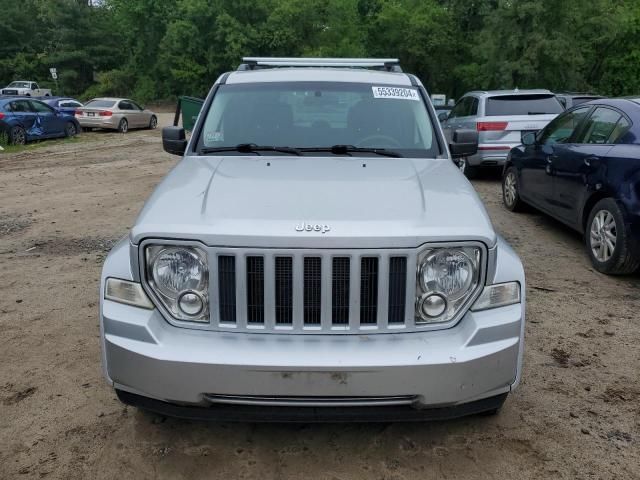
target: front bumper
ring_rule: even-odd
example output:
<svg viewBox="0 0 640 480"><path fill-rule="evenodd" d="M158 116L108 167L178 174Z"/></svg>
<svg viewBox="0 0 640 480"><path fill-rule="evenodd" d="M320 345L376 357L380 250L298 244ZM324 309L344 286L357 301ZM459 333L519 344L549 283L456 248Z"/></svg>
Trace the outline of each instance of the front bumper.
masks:
<svg viewBox="0 0 640 480"><path fill-rule="evenodd" d="M478 312L469 311L453 328L419 332L346 335L315 335L238 333L188 329L170 325L157 309L149 310L106 300L101 292L100 321L104 375L125 402L174 415L195 418L216 417L216 412L228 412L233 406L238 416L256 420L249 406L271 412L288 412L297 420L307 412L310 420L343 410L337 417L361 419L400 409L397 417L444 418L494 409L519 382L521 372L524 328L524 276L521 263L508 245L499 238L496 266L491 269L490 283L519 280L522 287L522 303ZM133 280L127 241L116 246L107 259L102 276L102 293L106 278L111 276ZM378 400L392 399L382 407ZM331 406L336 399L342 402L339 407ZM326 406L318 399L330 399ZM276 417L284 420L286 415L277 413ZM438 415L434 409L445 409ZM403 401L394 403L399 396Z"/></svg>
<svg viewBox="0 0 640 480"><path fill-rule="evenodd" d="M522 316L520 304L481 312L469 312L453 329L397 334L341 335L244 334L184 329L168 324L157 310L147 310L104 300L102 306L103 342L108 377L116 388L172 403L210 405L207 396L228 395L238 396L361 397L412 396L417 408L454 405L509 392L517 376Z"/></svg>

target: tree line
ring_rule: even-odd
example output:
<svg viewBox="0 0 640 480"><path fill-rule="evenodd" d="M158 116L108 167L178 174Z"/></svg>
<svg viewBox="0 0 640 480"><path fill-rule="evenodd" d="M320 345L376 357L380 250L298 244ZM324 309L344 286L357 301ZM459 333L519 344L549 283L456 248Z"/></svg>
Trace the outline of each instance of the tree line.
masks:
<svg viewBox="0 0 640 480"><path fill-rule="evenodd" d="M59 75L58 93L86 98L103 95L131 96L142 102L174 98L179 95L205 96L218 74L237 67L242 56L284 56L399 57L405 70L417 74L430 91L456 97L471 89L516 88L548 88L553 90L586 91L614 96L640 94L640 2L634 0L117 0L0 0L0 86L19 79L40 81L41 86L57 88L49 74L49 67L56 67Z"/></svg>

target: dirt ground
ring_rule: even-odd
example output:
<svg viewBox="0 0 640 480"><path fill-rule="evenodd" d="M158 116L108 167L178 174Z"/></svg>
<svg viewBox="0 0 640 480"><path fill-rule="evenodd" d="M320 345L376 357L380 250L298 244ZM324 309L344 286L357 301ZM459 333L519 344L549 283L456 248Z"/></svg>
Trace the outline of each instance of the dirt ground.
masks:
<svg viewBox="0 0 640 480"><path fill-rule="evenodd" d="M501 207L498 176L489 176L475 183L498 229L522 256L528 276L525 368L522 386L510 397L498 417L468 417L455 421L421 424L280 425L261 424L202 424L148 415L120 404L101 376L98 335L98 279L103 259L115 239L125 234L150 191L177 160L162 152L158 130L117 133L93 132L72 143L53 143L22 153L0 154L0 479L32 478L91 479L131 478L188 479L218 478L307 479L591 479L640 479L640 277L608 278L592 270L577 234L538 213L512 214ZM161 123L169 124L171 115L162 115Z"/></svg>

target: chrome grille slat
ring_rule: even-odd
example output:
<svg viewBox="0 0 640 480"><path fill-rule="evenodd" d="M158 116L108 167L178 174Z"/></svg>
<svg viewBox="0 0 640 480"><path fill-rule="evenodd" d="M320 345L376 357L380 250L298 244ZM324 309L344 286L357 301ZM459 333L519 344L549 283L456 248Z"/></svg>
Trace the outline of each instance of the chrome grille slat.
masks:
<svg viewBox="0 0 640 480"><path fill-rule="evenodd" d="M331 328L332 322L332 279L331 275L332 267L332 258L328 255L323 255L322 257L321 296L321 326L322 330L327 330Z"/></svg>
<svg viewBox="0 0 640 480"><path fill-rule="evenodd" d="M275 281L275 263L276 257L270 255L264 256L263 287L264 309L263 325L266 329L273 330L276 324L275 315L275 304L276 300Z"/></svg>
<svg viewBox="0 0 640 480"><path fill-rule="evenodd" d="M301 332L304 326L303 323L304 312L303 297L303 279L304 275L303 266L303 253L295 253L293 259L293 332Z"/></svg>
<svg viewBox="0 0 640 480"><path fill-rule="evenodd" d="M389 278L389 263L392 257L382 256L378 262L378 272L376 285L377 297L377 304L376 327L383 330L386 330L388 325L388 308L389 298L388 293L389 293L387 285Z"/></svg>
<svg viewBox="0 0 640 480"><path fill-rule="evenodd" d="M236 325L239 330L244 330L247 326L247 301L246 264L246 257L243 255L236 255L236 272L240 272L236 276Z"/></svg>

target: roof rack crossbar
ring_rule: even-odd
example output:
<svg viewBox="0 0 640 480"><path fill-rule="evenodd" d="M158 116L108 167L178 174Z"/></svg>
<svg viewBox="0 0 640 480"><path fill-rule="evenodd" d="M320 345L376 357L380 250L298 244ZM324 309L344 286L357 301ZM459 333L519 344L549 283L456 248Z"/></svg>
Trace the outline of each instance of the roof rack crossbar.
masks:
<svg viewBox="0 0 640 480"><path fill-rule="evenodd" d="M266 68L291 67L323 67L346 68L365 68L382 70L394 72L402 72L398 58L303 58L281 57L242 57L242 63L237 70L252 70Z"/></svg>

